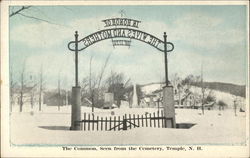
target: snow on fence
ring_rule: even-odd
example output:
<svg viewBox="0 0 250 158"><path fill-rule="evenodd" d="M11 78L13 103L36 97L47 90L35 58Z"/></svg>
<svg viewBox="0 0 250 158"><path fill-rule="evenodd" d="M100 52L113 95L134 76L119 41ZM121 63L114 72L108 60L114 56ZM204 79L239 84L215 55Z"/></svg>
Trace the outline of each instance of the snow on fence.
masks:
<svg viewBox="0 0 250 158"><path fill-rule="evenodd" d="M81 129L85 131L95 131L93 130L100 131L108 131L115 130L113 131L120 130L125 130L138 127L147 127L162 128L166 128L167 126L167 121L171 121L171 127L173 127L173 118L169 118L165 117L163 110L156 112L151 113L147 113L142 115L137 115L133 114L133 115L129 114L125 114L123 117L119 116L101 117L89 114L84 113L84 117L83 120L79 121L75 121L75 124L80 124Z"/></svg>

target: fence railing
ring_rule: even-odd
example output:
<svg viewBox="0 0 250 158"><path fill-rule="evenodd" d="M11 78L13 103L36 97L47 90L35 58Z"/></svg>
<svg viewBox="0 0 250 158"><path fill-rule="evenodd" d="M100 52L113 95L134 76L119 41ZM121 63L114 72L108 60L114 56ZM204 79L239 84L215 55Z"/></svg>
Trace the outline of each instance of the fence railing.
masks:
<svg viewBox="0 0 250 158"><path fill-rule="evenodd" d="M84 113L84 115L83 120L79 121L75 121L76 124L80 124L81 129L85 131L108 131L115 130L113 131L120 130L125 130L133 128L144 127L165 128L170 126L167 125L169 120L172 128L173 126L173 118L168 118L164 116L164 114L163 110L160 111L154 112L141 115L130 114L126 114L122 116L118 116L102 117L96 116L93 114L88 114Z"/></svg>

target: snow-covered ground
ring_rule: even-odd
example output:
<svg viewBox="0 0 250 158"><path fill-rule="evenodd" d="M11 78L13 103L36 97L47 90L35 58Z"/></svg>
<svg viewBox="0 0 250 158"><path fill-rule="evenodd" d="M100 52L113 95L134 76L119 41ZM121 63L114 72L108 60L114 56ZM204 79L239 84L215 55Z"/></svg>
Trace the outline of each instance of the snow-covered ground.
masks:
<svg viewBox="0 0 250 158"><path fill-rule="evenodd" d="M236 96L229 93L224 92L216 90L206 89L205 94L206 96L209 95L209 92L212 92L212 95L215 96L217 102L221 100L222 101L226 103L228 105L227 108L232 108L234 107L234 103L235 99L237 102L237 106L238 108L242 108L245 109L246 101L244 97ZM201 93L201 89L202 88L193 86L189 89L194 93L198 93L197 94Z"/></svg>
<svg viewBox="0 0 250 158"><path fill-rule="evenodd" d="M147 95L148 94L152 94L152 92L153 92L160 89L164 86L164 84L158 83L150 83L152 84L145 85L141 87L141 91L145 94Z"/></svg>
<svg viewBox="0 0 250 158"><path fill-rule="evenodd" d="M50 107L43 105L43 112L38 112L37 108L31 111L27 106L22 113L18 113L18 106L14 106L11 116L10 129L10 133L11 143L17 145L96 145L109 145L114 144L118 145L139 144L163 144L176 144L180 145L189 144L201 144L208 145L212 144L235 145L242 145L246 143L245 130L246 118L245 113L241 113L237 112L237 116L234 115L234 111L230 109L221 112L221 116L217 110L209 111L205 110L205 115L201 115L201 110L187 109L176 109L176 120L178 124L196 124L188 129L180 128L176 129L166 128L153 128L147 127L133 128L126 131L70 131L69 128L71 119L70 110L71 106L62 106L58 112L57 107ZM109 110L95 109L95 115L102 116L111 116L111 111L113 111L115 115L132 114L143 114L146 112L154 112L158 110L154 108L125 108L121 109L113 109ZM82 107L82 113L84 112L91 113L91 108L87 107Z"/></svg>

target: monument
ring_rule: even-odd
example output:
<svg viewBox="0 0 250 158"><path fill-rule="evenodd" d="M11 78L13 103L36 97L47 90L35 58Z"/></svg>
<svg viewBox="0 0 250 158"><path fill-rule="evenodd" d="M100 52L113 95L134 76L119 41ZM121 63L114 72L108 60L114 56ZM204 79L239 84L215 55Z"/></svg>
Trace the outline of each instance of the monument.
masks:
<svg viewBox="0 0 250 158"><path fill-rule="evenodd" d="M132 107L138 107L138 98L136 88L136 84L134 84L133 87L133 96L132 103Z"/></svg>
<svg viewBox="0 0 250 158"><path fill-rule="evenodd" d="M103 108L106 109L111 109L114 102L114 94L112 93L104 93L104 104Z"/></svg>

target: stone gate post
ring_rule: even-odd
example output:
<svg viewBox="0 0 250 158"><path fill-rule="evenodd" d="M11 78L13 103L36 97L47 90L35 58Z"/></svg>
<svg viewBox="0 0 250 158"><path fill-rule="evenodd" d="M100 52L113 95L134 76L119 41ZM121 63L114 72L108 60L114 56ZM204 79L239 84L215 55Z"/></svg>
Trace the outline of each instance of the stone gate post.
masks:
<svg viewBox="0 0 250 158"><path fill-rule="evenodd" d="M81 87L72 87L72 92L71 109L71 130L81 130L81 123L74 122L77 121L81 121L81 98L80 91Z"/></svg>
<svg viewBox="0 0 250 158"><path fill-rule="evenodd" d="M166 86L164 87L163 88L163 100L164 114L166 118L172 118L173 121L171 123L171 120L167 120L166 123L166 128L176 128L175 111L174 103L174 99L173 86Z"/></svg>

